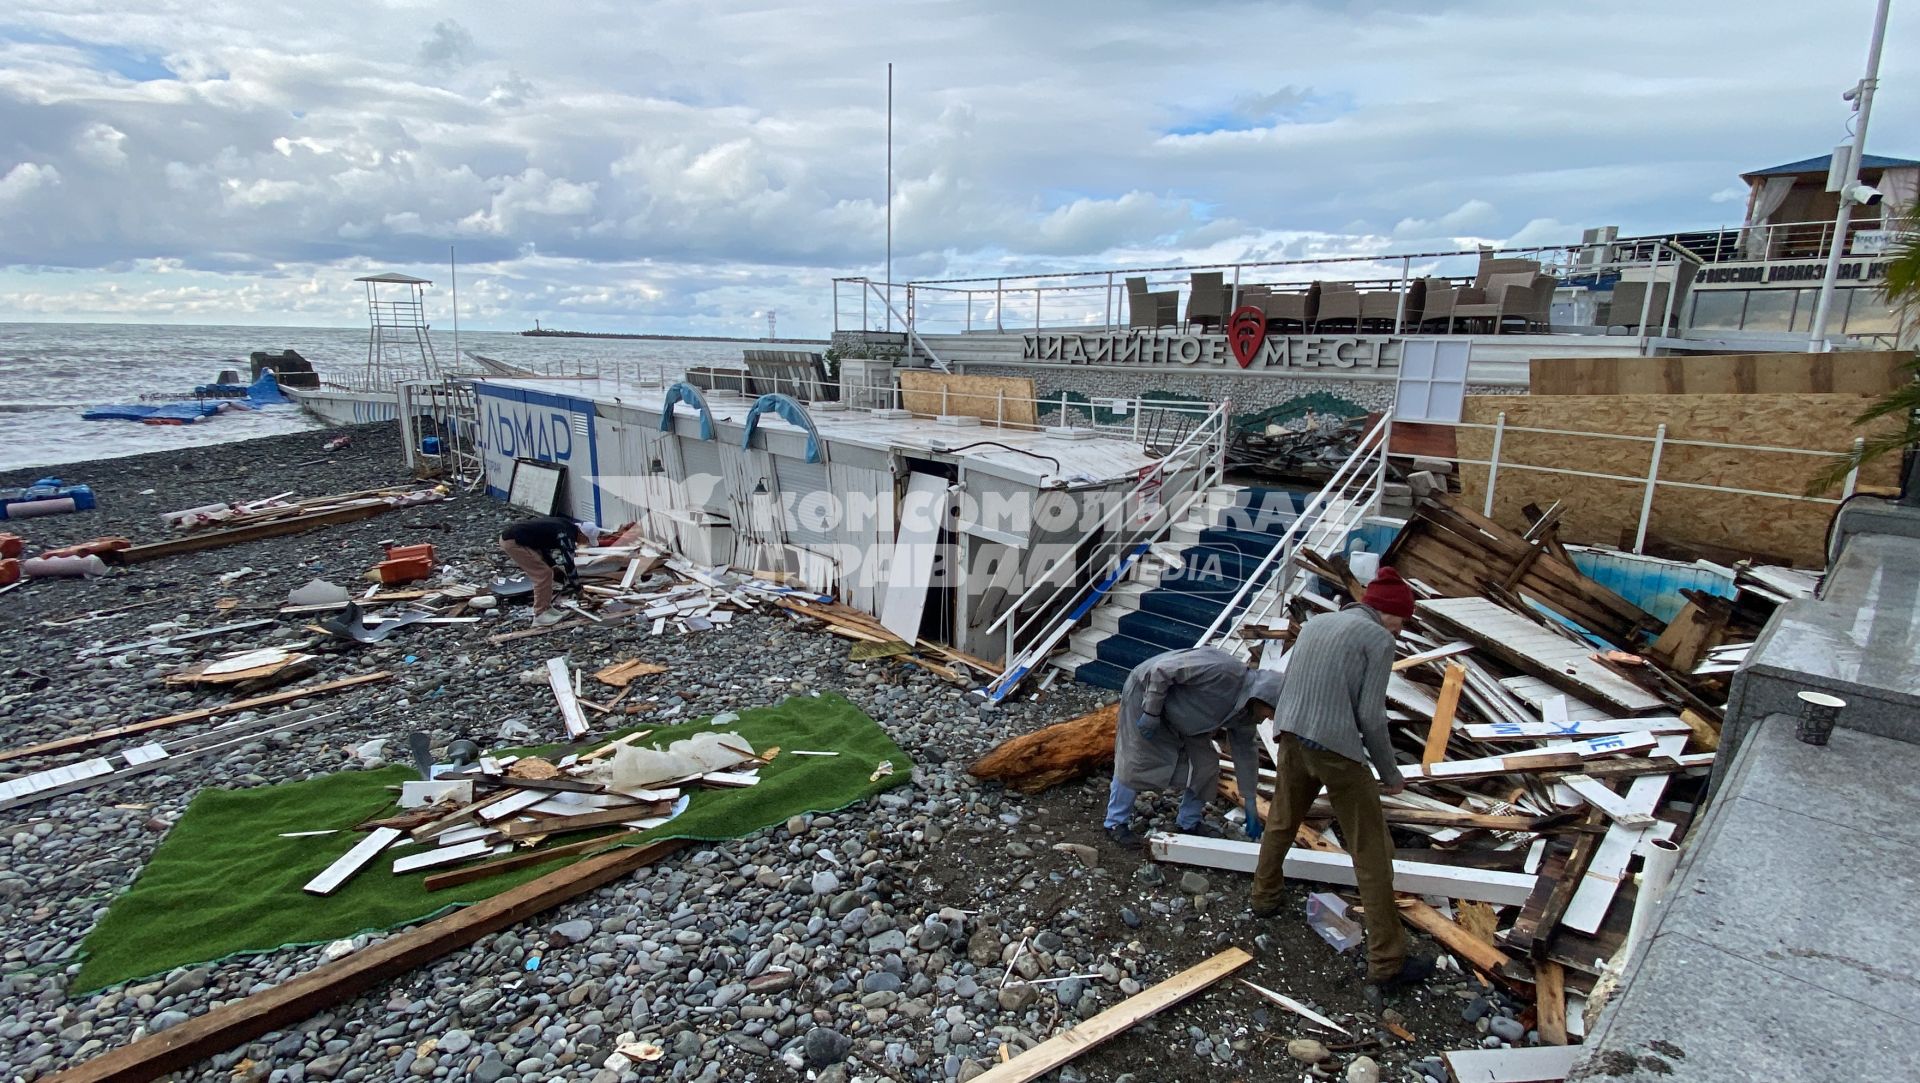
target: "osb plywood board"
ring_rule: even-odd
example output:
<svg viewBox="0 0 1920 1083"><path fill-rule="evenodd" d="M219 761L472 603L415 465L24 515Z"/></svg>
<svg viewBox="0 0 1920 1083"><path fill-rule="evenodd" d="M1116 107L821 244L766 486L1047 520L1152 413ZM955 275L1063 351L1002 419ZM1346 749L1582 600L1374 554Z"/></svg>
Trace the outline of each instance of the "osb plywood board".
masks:
<svg viewBox="0 0 1920 1083"><path fill-rule="evenodd" d="M1915 357L1912 351L1845 351L1823 354L1801 353L1744 354L1655 357L1539 358L1530 362L1529 391L1535 395L1702 394L1883 393L1912 379L1912 371L1903 367Z"/></svg>
<svg viewBox="0 0 1920 1083"><path fill-rule="evenodd" d="M925 370L904 370L899 373L904 408L917 415L940 415L971 416L1015 426L1037 427L1034 382L1027 378L948 374Z"/></svg>
<svg viewBox="0 0 1920 1083"><path fill-rule="evenodd" d="M1507 422L1495 490L1494 519L1512 528L1525 529L1522 505L1565 502L1559 536L1564 542L1618 545L1632 543L1645 489L1644 481L1615 481L1522 469L1527 465L1645 478L1653 447L1650 439L1634 441L1516 432L1517 427L1652 437L1661 423L1667 424L1669 441L1662 456L1660 480L1726 486L1766 492L1801 493L1824 460L1812 456L1692 447L1671 441L1690 440L1840 452L1861 432L1850 423L1873 399L1865 395L1749 395L1467 396L1462 419L1469 423L1491 425L1503 411ZM1819 565L1832 505L1664 486L1656 491L1649 529L1650 539ZM1458 442L1462 459L1490 459L1493 432L1463 427ZM1478 508L1485 497L1488 469L1483 466L1462 465L1463 500ZM1862 485L1897 485L1897 460L1881 460L1862 471Z"/></svg>

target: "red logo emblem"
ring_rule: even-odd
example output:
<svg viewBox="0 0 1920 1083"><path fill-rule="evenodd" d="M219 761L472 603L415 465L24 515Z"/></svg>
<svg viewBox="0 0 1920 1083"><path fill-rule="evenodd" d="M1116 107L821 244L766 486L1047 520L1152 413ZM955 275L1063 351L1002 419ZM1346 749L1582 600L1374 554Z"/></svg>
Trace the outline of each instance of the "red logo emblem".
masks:
<svg viewBox="0 0 1920 1083"><path fill-rule="evenodd" d="M1248 305L1235 310L1228 322L1227 333L1230 347L1235 358L1243 369L1249 367L1259 352L1266 336L1266 318L1263 310L1256 306Z"/></svg>

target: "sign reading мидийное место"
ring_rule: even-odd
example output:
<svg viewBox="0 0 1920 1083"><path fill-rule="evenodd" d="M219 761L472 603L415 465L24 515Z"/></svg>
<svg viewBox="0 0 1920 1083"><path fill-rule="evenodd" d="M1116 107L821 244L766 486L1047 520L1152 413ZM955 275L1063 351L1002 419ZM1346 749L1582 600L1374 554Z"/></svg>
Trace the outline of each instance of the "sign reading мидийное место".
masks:
<svg viewBox="0 0 1920 1083"><path fill-rule="evenodd" d="M1023 336L1022 360L1056 364L1215 367L1238 366L1250 371L1266 369L1305 370L1394 370L1399 367L1404 340L1393 336L1266 336L1242 363L1224 335L1159 336L1143 332L1095 334L1030 334Z"/></svg>

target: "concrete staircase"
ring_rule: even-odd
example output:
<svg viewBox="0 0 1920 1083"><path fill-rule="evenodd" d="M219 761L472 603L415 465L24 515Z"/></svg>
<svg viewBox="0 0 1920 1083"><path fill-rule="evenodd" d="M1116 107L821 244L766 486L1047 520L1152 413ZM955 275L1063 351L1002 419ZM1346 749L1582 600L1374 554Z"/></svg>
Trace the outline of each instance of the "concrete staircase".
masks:
<svg viewBox="0 0 1920 1083"><path fill-rule="evenodd" d="M1083 683L1118 690L1133 667L1146 659L1169 650L1194 646L1210 624L1222 613L1273 546L1297 518L1312 493L1234 485L1216 486L1189 511L1186 521L1175 524L1158 550L1179 546L1180 569L1165 569L1149 560L1131 580L1110 590L1107 599L1069 639L1069 650L1050 662ZM1258 607L1262 599L1255 591L1242 600L1235 613Z"/></svg>

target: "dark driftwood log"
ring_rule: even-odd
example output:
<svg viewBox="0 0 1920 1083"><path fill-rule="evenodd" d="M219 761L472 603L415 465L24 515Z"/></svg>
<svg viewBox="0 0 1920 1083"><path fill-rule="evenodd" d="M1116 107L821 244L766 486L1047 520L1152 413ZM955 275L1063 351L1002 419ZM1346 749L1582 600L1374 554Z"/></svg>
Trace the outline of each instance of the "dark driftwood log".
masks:
<svg viewBox="0 0 1920 1083"><path fill-rule="evenodd" d="M999 781L1018 792L1035 793L1108 767L1113 763L1118 707L1116 703L1075 719L1008 740L974 763L968 771L977 778Z"/></svg>

